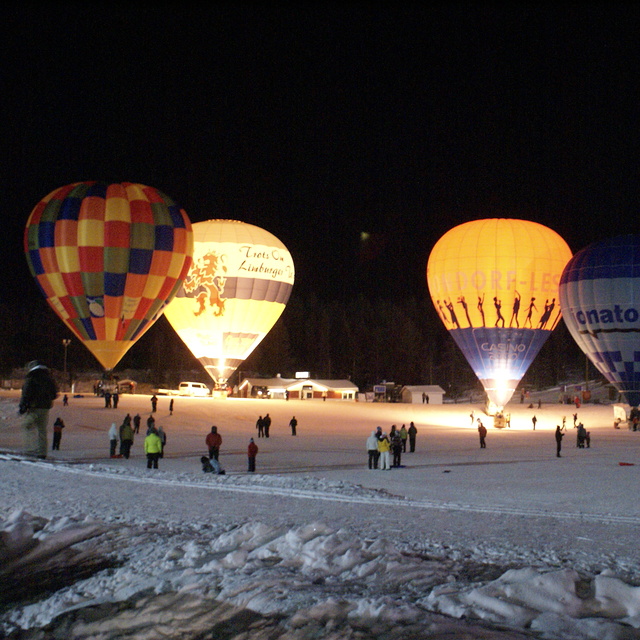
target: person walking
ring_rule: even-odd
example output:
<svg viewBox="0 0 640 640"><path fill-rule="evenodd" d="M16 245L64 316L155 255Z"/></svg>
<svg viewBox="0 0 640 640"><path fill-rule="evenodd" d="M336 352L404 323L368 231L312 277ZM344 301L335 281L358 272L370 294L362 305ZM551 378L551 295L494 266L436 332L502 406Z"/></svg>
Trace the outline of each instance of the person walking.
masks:
<svg viewBox="0 0 640 640"><path fill-rule="evenodd" d="M169 404L169 412L171 416L173 414L174 406L174 400L172 397Z"/></svg>
<svg viewBox="0 0 640 640"><path fill-rule="evenodd" d="M487 429L486 428L483 424L479 418L478 420L478 429L480 445L480 448L486 448L486 441L485 441L487 433Z"/></svg>
<svg viewBox="0 0 640 640"><path fill-rule="evenodd" d="M157 404L158 400L155 394L153 394L150 400L152 408L152 413L155 413L157 410Z"/></svg>
<svg viewBox="0 0 640 640"><path fill-rule="evenodd" d="M130 455L130 450L133 444L134 440L134 436L133 429L130 423L124 421L120 428L120 457L124 457L125 459L129 459Z"/></svg>
<svg viewBox="0 0 640 640"><path fill-rule="evenodd" d="M535 431L537 422L537 417L534 415L532 418L533 431L534 429Z"/></svg>
<svg viewBox="0 0 640 640"><path fill-rule="evenodd" d="M147 459L147 469L158 469L158 461L161 456L162 450L162 444L161 439L154 427L146 436L144 442L144 449Z"/></svg>
<svg viewBox="0 0 640 640"><path fill-rule="evenodd" d="M208 448L209 454L209 459L219 460L219 451L222 443L222 439L220 435L217 430L217 426L212 426L210 433L206 437L205 442Z"/></svg>
<svg viewBox="0 0 640 640"><path fill-rule="evenodd" d="M258 420L256 422L256 428L258 432L258 438L263 437L264 435L264 424L262 416L259 416Z"/></svg>
<svg viewBox="0 0 640 640"><path fill-rule="evenodd" d="M291 429L291 434L292 436L296 436L297 434L296 430L297 426L297 420L294 415L290 421L289 425Z"/></svg>
<svg viewBox="0 0 640 640"><path fill-rule="evenodd" d="M555 433L556 446L557 454L556 452L557 457L561 457L562 439L564 436L564 434L561 429L560 425L557 425L557 427Z"/></svg>
<svg viewBox="0 0 640 640"><path fill-rule="evenodd" d="M248 456L248 472L255 472L256 466L256 457L258 452L258 448L255 443L253 438L251 438L249 443L247 452Z"/></svg>
<svg viewBox="0 0 640 640"><path fill-rule="evenodd" d="M147 423L147 430L146 434L148 434L151 430L155 428L155 418L150 414L146 421Z"/></svg>
<svg viewBox="0 0 640 640"><path fill-rule="evenodd" d="M408 433L409 443L410 452L415 452L416 441L417 429L413 421L412 421L407 432Z"/></svg>
<svg viewBox="0 0 640 640"><path fill-rule="evenodd" d="M58 389L49 369L38 361L34 360L27 365L27 374L22 389L19 404L19 413L24 416L22 424L25 451L26 455L34 455L44 460L47 455L47 428L49 413L58 394Z"/></svg>
<svg viewBox="0 0 640 640"><path fill-rule="evenodd" d="M66 426L63 421L60 417L57 417L53 425L53 439L52 450L60 450L60 445L62 433L62 429Z"/></svg>
<svg viewBox="0 0 640 640"><path fill-rule="evenodd" d="M371 432L371 434L366 441L366 446L368 454L368 469L378 469L378 460L379 456L378 447L378 438L375 430Z"/></svg>
<svg viewBox="0 0 640 640"><path fill-rule="evenodd" d="M108 433L110 444L110 458L117 458L116 452L118 441L118 430L117 426L115 422L113 422L110 428Z"/></svg>
<svg viewBox="0 0 640 640"><path fill-rule="evenodd" d="M139 413L138 413L133 417L134 433L138 435L139 431L141 422L141 417Z"/></svg>
<svg viewBox="0 0 640 640"><path fill-rule="evenodd" d="M383 433L381 437L378 441L378 450L380 455L379 460L379 468L382 470L390 470L390 442L388 437L386 433Z"/></svg>

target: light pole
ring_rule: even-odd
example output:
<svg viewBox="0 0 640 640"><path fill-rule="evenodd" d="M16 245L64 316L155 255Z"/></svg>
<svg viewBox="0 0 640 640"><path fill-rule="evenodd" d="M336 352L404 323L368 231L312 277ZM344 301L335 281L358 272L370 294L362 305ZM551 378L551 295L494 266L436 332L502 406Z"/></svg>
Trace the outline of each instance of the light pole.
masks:
<svg viewBox="0 0 640 640"><path fill-rule="evenodd" d="M64 372L65 390L68 383L67 372L67 350L69 345L71 341L70 339L64 339L63 338L62 343L64 347L64 363L63 370Z"/></svg>

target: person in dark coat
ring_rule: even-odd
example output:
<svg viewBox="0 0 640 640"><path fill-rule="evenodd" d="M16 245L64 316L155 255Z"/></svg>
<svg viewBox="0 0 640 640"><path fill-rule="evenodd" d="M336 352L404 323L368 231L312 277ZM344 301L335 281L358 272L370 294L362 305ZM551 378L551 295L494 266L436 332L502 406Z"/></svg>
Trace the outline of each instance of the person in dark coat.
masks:
<svg viewBox="0 0 640 640"><path fill-rule="evenodd" d="M256 457L258 452L258 448L252 437L249 443L247 452L248 456L248 472L255 472Z"/></svg>
<svg viewBox="0 0 640 640"><path fill-rule="evenodd" d="M140 429L141 417L139 413L138 413L133 417L134 433L138 435Z"/></svg>
<svg viewBox="0 0 640 640"><path fill-rule="evenodd" d="M391 466L397 468L401 467L402 441L399 430L396 430L391 438L392 464Z"/></svg>
<svg viewBox="0 0 640 640"><path fill-rule="evenodd" d="M264 416L263 420L264 430L264 436L265 438L269 438L269 432L271 424L271 418L268 413Z"/></svg>
<svg viewBox="0 0 640 640"><path fill-rule="evenodd" d="M417 429L415 426L414 422L411 422L408 431L407 430L409 440L409 444L410 452L415 452L416 441Z"/></svg>
<svg viewBox="0 0 640 640"><path fill-rule="evenodd" d="M49 369L38 361L34 360L27 365L27 374L22 389L19 405L19 413L24 416L22 425L24 441L25 453L44 459L47 455L47 428L49 413L58 394L58 389Z"/></svg>
<svg viewBox="0 0 640 640"><path fill-rule="evenodd" d="M297 420L294 415L290 421L289 425L291 429L291 434L292 436L296 436L297 434L296 430L297 426Z"/></svg>
<svg viewBox="0 0 640 640"><path fill-rule="evenodd" d="M57 417L53 425L53 439L52 450L60 450L60 445L62 433L62 429L66 426L63 421L60 417Z"/></svg>
<svg viewBox="0 0 640 640"><path fill-rule="evenodd" d="M557 457L561 457L562 439L564 437L564 433L563 433L561 428L558 424L555 432L555 436L557 453Z"/></svg>
<svg viewBox="0 0 640 640"><path fill-rule="evenodd" d="M263 417L259 416L258 420L256 422L256 428L258 432L258 436L259 438L264 436L264 424Z"/></svg>
<svg viewBox="0 0 640 640"><path fill-rule="evenodd" d="M157 404L158 400L155 394L150 399L152 407L152 413L155 413L157 410Z"/></svg>

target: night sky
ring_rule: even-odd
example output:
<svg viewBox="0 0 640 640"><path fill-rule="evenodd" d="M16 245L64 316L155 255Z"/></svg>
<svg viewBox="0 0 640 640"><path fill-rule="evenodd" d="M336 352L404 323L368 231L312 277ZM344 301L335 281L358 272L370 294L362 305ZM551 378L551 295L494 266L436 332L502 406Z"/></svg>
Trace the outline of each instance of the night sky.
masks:
<svg viewBox="0 0 640 640"><path fill-rule="evenodd" d="M523 4L441 4L429 9L406 3L290 3L276 5L244 3L21 3L2 8L3 210L0 246L6 270L0 300L39 295L22 254L22 231L32 207L52 189L80 180L130 181L153 185L179 202L194 222L214 218L232 218L256 224L276 234L292 252L297 271L294 294L343 298L361 292L369 296L427 296L425 273L428 254L439 237L458 223L482 217L520 217L546 224L562 235L574 252L600 238L638 230L640 89L640 8L630 3ZM372 234L368 245L360 241L361 231Z"/></svg>

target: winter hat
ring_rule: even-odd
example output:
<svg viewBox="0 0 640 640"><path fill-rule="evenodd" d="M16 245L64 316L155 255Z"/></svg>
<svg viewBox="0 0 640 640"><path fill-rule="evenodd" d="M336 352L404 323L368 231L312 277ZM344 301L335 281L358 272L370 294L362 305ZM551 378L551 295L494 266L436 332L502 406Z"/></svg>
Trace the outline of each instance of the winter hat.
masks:
<svg viewBox="0 0 640 640"><path fill-rule="evenodd" d="M36 369L43 368L41 369L46 369L47 367L38 361L34 360L29 362L26 367L28 373Z"/></svg>
<svg viewBox="0 0 640 640"><path fill-rule="evenodd" d="M250 438L250 442L254 442L254 439L252 438Z"/></svg>

